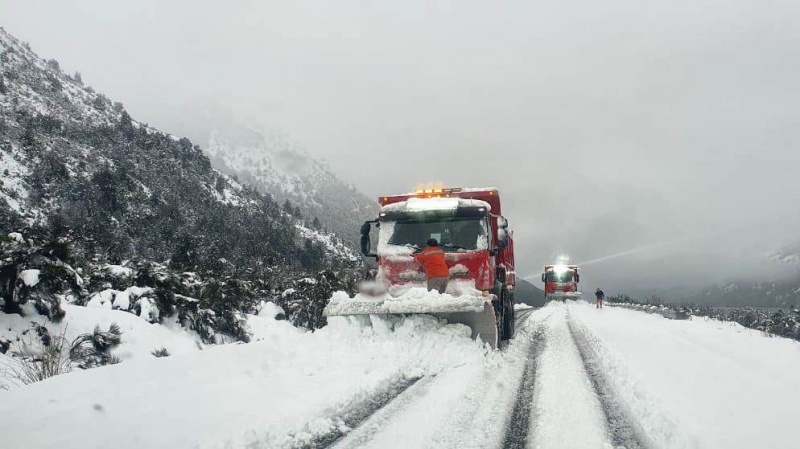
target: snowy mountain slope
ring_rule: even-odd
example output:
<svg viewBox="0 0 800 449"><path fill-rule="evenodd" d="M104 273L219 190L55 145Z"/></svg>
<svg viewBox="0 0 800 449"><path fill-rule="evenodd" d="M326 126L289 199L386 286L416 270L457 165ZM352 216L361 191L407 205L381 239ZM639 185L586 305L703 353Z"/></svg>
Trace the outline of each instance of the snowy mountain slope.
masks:
<svg viewBox="0 0 800 449"><path fill-rule="evenodd" d="M750 281L738 281L723 283L705 288L698 294L687 298L689 302L707 306L726 307L754 307L785 308L800 304L800 275L791 278L777 281L754 282Z"/></svg>
<svg viewBox="0 0 800 449"><path fill-rule="evenodd" d="M720 276L717 282L702 279L687 282L683 279L672 281L666 285L624 289L619 292L641 300L647 300L655 296L665 302L674 304L691 303L702 306L719 307L750 307L783 308L800 304L800 243L786 245L777 250L766 251L761 245L751 249L752 259L742 266L752 268L748 270L739 270L746 274ZM697 269L705 277L712 275L710 271Z"/></svg>
<svg viewBox="0 0 800 449"><path fill-rule="evenodd" d="M64 74L55 60L43 60L5 31L0 29L0 57L3 63L0 84L0 169L3 175L0 191L0 207L4 212L0 218L0 228L10 231L26 227L40 228L53 235L70 230L80 237L83 249L121 259L137 256L167 260L179 251L193 250L206 264L221 258L251 266L255 259L279 259L298 265L305 239L311 239L329 261L353 262L356 256L334 237L323 231L311 232L296 218L282 211L279 204L213 169L207 157L187 139L165 134L131 118L122 105L83 85L80 77Z"/></svg>
<svg viewBox="0 0 800 449"><path fill-rule="evenodd" d="M375 217L378 209L376 201L369 199L339 179L324 165L314 159L286 137L275 131L258 132L242 127L227 126L215 129L211 132L205 150L215 167L274 196L282 205L287 199L298 208L308 224L312 223L314 218L318 218L322 226L340 236L355 247L358 240L358 231L362 222Z"/></svg>
<svg viewBox="0 0 800 449"><path fill-rule="evenodd" d="M303 333L283 322L266 319L259 326L262 341L247 345L228 345L162 359L131 360L126 367L108 366L77 375L63 376L1 394L0 419L17 423L0 433L3 445L34 448L87 447L272 447L400 447L488 448L497 447L634 447L705 448L794 447L798 440L791 422L800 412L800 387L791 374L800 370L800 354L794 341L764 336L729 323L710 321L674 321L622 309L597 309L584 302L552 303L525 316L517 336L504 351L488 351L470 340L459 325L444 325L429 317L387 320L332 320L331 325L314 333ZM148 422L147 433L129 429L130 422ZM40 432L41 422L48 422L47 432Z"/></svg>
<svg viewBox="0 0 800 449"><path fill-rule="evenodd" d="M770 255L770 260L780 263L796 265L800 265L800 241L793 244L785 246L777 251Z"/></svg>
<svg viewBox="0 0 800 449"><path fill-rule="evenodd" d="M537 307L540 307L546 304L543 290L529 281L517 277L517 283L515 287L515 302L529 305Z"/></svg>

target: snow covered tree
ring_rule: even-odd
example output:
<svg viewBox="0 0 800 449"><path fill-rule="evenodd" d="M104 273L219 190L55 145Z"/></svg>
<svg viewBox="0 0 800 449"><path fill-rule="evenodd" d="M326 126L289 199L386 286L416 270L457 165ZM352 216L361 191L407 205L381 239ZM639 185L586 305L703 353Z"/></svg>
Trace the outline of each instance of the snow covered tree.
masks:
<svg viewBox="0 0 800 449"><path fill-rule="evenodd" d="M323 327L328 323L322 312L335 291L345 291L352 294L355 289L356 279L355 275L329 270L319 271L313 278L304 278L294 281L291 289L286 291L276 302L288 312L287 317L294 325L313 330Z"/></svg>
<svg viewBox="0 0 800 449"><path fill-rule="evenodd" d="M126 139L132 140L134 136L134 130L131 117L127 112L123 110L121 114L120 119L118 124L118 128Z"/></svg>
<svg viewBox="0 0 800 449"><path fill-rule="evenodd" d="M283 205L283 211L288 214L291 215L293 214L294 210L293 206L290 200L286 199Z"/></svg>

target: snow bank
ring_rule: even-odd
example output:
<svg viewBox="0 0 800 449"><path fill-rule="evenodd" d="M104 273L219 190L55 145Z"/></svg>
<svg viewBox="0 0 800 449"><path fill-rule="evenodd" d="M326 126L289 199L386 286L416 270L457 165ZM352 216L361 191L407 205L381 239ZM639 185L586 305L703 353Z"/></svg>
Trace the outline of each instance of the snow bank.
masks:
<svg viewBox="0 0 800 449"><path fill-rule="evenodd" d="M158 359L151 357L62 376L4 393L0 406L0 420L16 423L3 431L3 446L34 448L90 447L142 448L295 447L342 425L337 416L385 388L386 383L398 379L423 376L446 379L448 373L493 363L483 346L465 336L461 326L450 326L428 315L387 320L365 317L358 319L331 318L328 326L313 333L300 331L285 321L249 316L259 340L249 344L210 347ZM139 325L152 326L129 314L98 309L85 309L88 313L116 314L135 320ZM129 424L147 422L147 432L132 430ZM161 344L140 342L133 346L151 349ZM41 422L48 422L47 432L42 432ZM457 400L462 396L457 391L450 394Z"/></svg>
<svg viewBox="0 0 800 449"><path fill-rule="evenodd" d="M279 306L273 302L266 301L262 301L258 313L258 317L264 317L269 318L274 320L277 316L285 314L285 311Z"/></svg>
<svg viewBox="0 0 800 449"><path fill-rule="evenodd" d="M197 352L200 339L196 333L183 329L177 322L171 321L164 325L151 324L131 313L103 308L91 308L72 305L61 302L66 314L61 323L53 323L37 315L23 317L16 314L0 314L0 338L12 341L11 351L21 350L23 345L38 345L33 336L22 336L23 332L30 329L33 321L48 329L50 335L59 335L63 332L67 340L71 341L81 334L92 332L97 325L103 330L107 330L112 323L116 323L122 331L122 345L112 350L112 354L118 357L127 365L129 360L152 359L151 351L165 347L172 354L181 354ZM8 379L8 374L0 361L0 385L17 385L12 379Z"/></svg>

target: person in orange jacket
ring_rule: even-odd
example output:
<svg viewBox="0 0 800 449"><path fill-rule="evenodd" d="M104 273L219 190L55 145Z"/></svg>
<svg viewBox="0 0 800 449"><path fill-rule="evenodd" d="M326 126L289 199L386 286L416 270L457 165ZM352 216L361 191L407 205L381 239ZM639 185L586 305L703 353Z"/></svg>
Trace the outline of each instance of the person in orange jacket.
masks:
<svg viewBox="0 0 800 449"><path fill-rule="evenodd" d="M437 290L440 294L445 293L449 279L449 270L445 261L445 252L440 248L437 239L430 238L427 242L427 247L413 257L423 266L427 277L427 285L428 291Z"/></svg>

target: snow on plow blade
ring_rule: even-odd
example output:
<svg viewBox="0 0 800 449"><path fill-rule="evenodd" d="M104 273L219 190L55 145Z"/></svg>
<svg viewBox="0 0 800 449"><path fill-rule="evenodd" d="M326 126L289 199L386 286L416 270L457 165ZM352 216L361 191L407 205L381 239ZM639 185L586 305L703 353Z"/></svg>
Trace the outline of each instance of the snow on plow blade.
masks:
<svg viewBox="0 0 800 449"><path fill-rule="evenodd" d="M582 298L581 292L555 292L546 294L546 300L578 300Z"/></svg>
<svg viewBox="0 0 800 449"><path fill-rule="evenodd" d="M473 340L478 337L493 348L497 347L498 335L495 312L490 300L483 297L469 296L455 297L448 295L401 299L387 295L380 297L368 297L364 295L358 295L354 298L347 298L334 296L324 310L323 314L328 317L337 316L431 314L450 323L461 323L471 328Z"/></svg>

